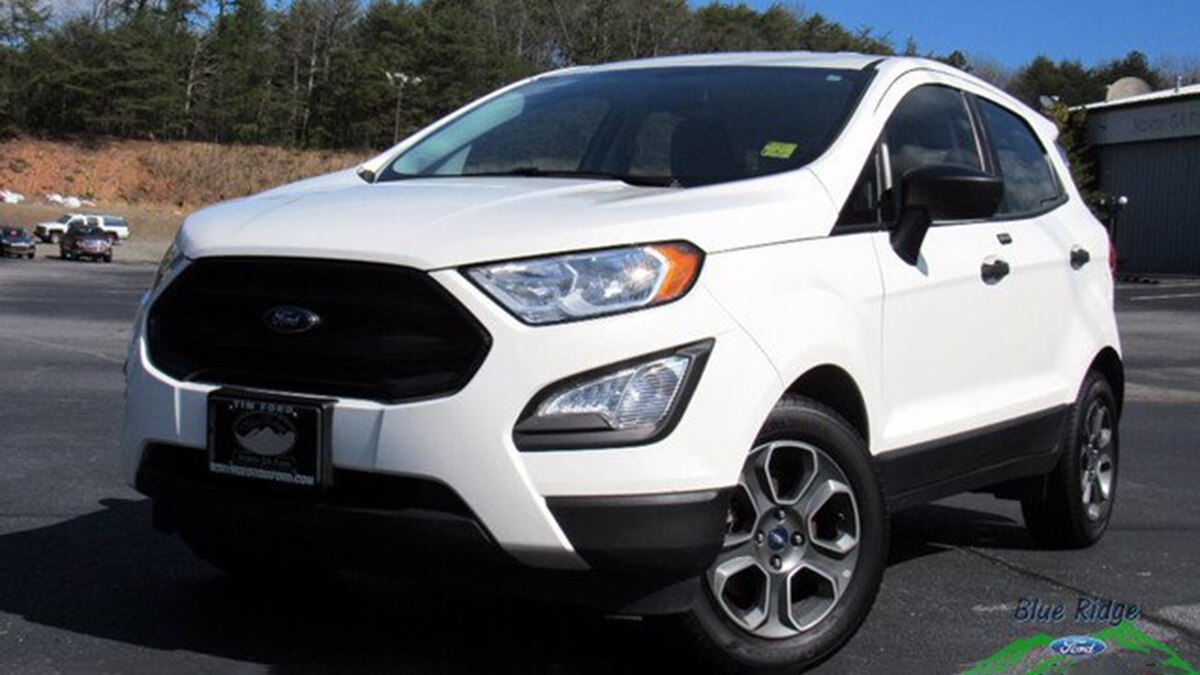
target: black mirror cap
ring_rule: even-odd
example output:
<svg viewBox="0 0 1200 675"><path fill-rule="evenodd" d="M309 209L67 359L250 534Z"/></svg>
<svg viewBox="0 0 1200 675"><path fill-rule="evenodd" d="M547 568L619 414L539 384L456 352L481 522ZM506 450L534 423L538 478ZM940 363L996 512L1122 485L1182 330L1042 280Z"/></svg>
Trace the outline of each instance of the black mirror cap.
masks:
<svg viewBox="0 0 1200 675"><path fill-rule="evenodd" d="M923 206L909 206L902 210L896 223L890 232L890 242L893 249L902 260L912 266L917 266L921 247L932 222L927 208Z"/></svg>
<svg viewBox="0 0 1200 675"><path fill-rule="evenodd" d="M951 165L931 165L909 170L902 179L902 211L912 207L924 207L932 220L965 220L991 217L997 212L1004 195L1004 181L999 177L970 167Z"/></svg>

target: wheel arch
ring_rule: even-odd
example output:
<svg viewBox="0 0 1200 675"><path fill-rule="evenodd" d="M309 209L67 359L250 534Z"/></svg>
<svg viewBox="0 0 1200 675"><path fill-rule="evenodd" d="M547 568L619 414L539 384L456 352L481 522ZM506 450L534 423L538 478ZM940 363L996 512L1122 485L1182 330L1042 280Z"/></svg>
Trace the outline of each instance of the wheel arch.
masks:
<svg viewBox="0 0 1200 675"><path fill-rule="evenodd" d="M1114 348L1106 345L1094 358L1089 366L1088 371L1095 371L1101 373L1107 380L1112 388L1119 416L1123 408L1125 389L1125 377L1123 363L1120 356Z"/></svg>
<svg viewBox="0 0 1200 675"><path fill-rule="evenodd" d="M835 411L853 427L870 447L870 428L868 412L861 390L854 378L845 369L833 364L823 364L807 370L786 389L785 394L805 397L816 401Z"/></svg>

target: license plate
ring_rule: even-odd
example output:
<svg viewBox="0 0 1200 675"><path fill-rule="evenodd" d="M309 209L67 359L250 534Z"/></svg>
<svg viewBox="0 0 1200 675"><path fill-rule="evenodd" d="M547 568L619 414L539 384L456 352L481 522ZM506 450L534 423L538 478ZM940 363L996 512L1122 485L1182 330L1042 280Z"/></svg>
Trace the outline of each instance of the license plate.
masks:
<svg viewBox="0 0 1200 675"><path fill-rule="evenodd" d="M329 448L333 402L328 400L296 398L222 389L208 395L209 468L211 473L306 488L315 488L328 484L332 473Z"/></svg>

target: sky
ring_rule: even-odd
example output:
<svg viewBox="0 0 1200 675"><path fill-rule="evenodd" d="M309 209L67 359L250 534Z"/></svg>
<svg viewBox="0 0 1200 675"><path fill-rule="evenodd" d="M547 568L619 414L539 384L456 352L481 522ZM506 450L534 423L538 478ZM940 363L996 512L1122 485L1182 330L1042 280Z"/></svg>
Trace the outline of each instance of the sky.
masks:
<svg viewBox="0 0 1200 675"><path fill-rule="evenodd" d="M1020 66L1042 53L1056 60L1077 59L1088 65L1123 56L1134 48L1147 54L1152 62L1164 55L1200 60L1200 0L746 0L746 4L761 10L777 3L801 9L806 13L819 13L852 29L868 26L877 34L889 37L895 49L902 50L909 35L916 39L921 52L949 53L956 49L973 56L987 57L1009 67ZM694 7L709 4L710 0L689 0Z"/></svg>

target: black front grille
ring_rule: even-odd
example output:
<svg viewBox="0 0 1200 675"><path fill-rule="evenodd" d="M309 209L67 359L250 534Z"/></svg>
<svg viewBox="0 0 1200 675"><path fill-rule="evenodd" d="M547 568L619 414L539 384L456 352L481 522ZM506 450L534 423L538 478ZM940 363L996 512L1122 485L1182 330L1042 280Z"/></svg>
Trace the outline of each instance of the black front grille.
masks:
<svg viewBox="0 0 1200 675"><path fill-rule="evenodd" d="M452 394L466 385L481 363L491 343L487 333L450 294L423 272L407 268L366 263L284 258L209 258L191 263L154 303L148 318L148 355L157 368L179 380L395 402ZM299 307L317 314L321 321L309 331L287 334L268 328L266 313L282 306Z"/></svg>

